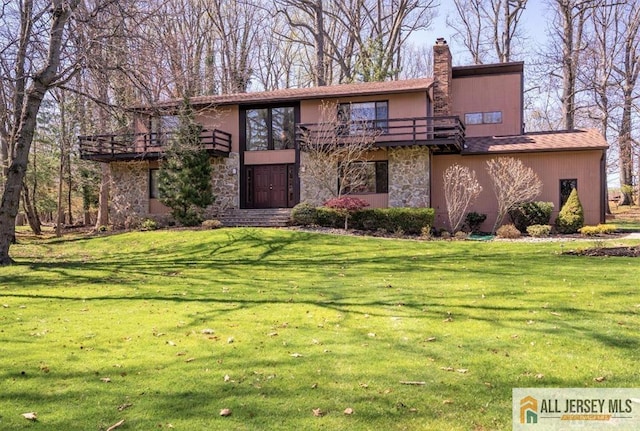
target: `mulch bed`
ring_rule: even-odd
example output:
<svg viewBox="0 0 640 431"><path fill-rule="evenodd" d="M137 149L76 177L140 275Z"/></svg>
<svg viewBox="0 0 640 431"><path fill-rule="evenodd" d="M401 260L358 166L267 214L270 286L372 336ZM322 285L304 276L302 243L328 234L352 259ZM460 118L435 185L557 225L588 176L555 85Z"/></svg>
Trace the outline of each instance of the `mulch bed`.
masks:
<svg viewBox="0 0 640 431"><path fill-rule="evenodd" d="M571 255L586 256L604 256L619 257L617 256L626 257L640 257L640 246L619 246L615 247L599 247L581 250L572 250L564 252L563 254Z"/></svg>

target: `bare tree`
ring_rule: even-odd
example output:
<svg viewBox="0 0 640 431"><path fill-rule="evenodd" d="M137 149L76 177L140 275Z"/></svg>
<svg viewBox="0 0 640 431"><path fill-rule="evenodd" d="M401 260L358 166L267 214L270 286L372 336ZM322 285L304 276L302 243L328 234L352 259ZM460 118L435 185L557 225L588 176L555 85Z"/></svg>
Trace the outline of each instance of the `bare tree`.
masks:
<svg viewBox="0 0 640 431"><path fill-rule="evenodd" d="M443 175L445 198L450 227L453 234L457 232L464 222L467 210L472 202L478 197L482 190L482 187L476 178L475 172L467 167L455 164L447 168Z"/></svg>
<svg viewBox="0 0 640 431"><path fill-rule="evenodd" d="M501 157L487 161L487 169L497 200L498 206L497 217L492 230L495 233L497 229L502 223L509 211L515 208L518 204L532 200L539 195L542 189L542 183L535 172L529 167L525 166L520 159L509 157Z"/></svg>
<svg viewBox="0 0 640 431"><path fill-rule="evenodd" d="M447 24L455 30L454 38L460 41L470 53L473 64L481 64L487 60L491 60L503 63L512 61L515 47L522 45L522 37L519 25L522 15L526 8L527 0L454 0L455 12L454 18L447 18Z"/></svg>
<svg viewBox="0 0 640 431"><path fill-rule="evenodd" d="M635 2L631 2L622 8L622 36L623 40L622 61L613 66L620 79L620 89L622 97L622 111L619 128L619 152L621 197L619 205L631 205L633 201L632 195L634 163L632 131L633 127L632 112L636 95L636 87L640 71L640 6Z"/></svg>
<svg viewBox="0 0 640 431"><path fill-rule="evenodd" d="M374 122L360 121L348 118L339 118L337 104L324 102L321 107L320 123L301 129L301 150L305 156L302 163L303 180L309 184L305 188L315 190L315 195L306 198L315 203L321 203L332 197L339 197L346 194L355 193L368 182L370 173L365 162L371 152L375 147L376 138L381 134L381 130Z"/></svg>
<svg viewBox="0 0 640 431"><path fill-rule="evenodd" d="M551 26L552 29L549 50L551 54L550 63L553 68L559 67L559 71L555 68L551 72L552 76L562 80L560 100L562 105L563 125L566 130L571 130L575 128L577 107L576 100L578 93L584 89L577 86L579 70L583 65L584 54L586 47L585 26L593 10L601 4L601 0L550 0L554 14Z"/></svg>

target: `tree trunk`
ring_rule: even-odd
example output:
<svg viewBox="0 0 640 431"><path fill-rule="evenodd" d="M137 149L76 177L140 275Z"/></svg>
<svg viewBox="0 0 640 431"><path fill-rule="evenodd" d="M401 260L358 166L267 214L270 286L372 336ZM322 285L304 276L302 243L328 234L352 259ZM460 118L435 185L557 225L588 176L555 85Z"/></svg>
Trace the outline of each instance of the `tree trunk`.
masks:
<svg viewBox="0 0 640 431"><path fill-rule="evenodd" d="M26 214L27 220L31 229L35 235L42 235L41 223L35 207L32 201L32 198L27 184L24 184L22 197L23 201L23 205Z"/></svg>
<svg viewBox="0 0 640 431"><path fill-rule="evenodd" d="M9 167L5 183L5 187L0 204L0 265L8 265L14 263L9 254L9 250L15 235L15 219L19 209L20 197L27 168L29 153L37 123L37 116L46 93L50 90L58 77L56 73L60 64L60 58L63 47L64 29L73 10L77 8L79 0L63 1L52 1L50 36L46 59L43 67L34 74L32 84L25 93L23 107L19 118L19 122L13 142L15 150L13 158ZM30 33L22 36L29 37Z"/></svg>

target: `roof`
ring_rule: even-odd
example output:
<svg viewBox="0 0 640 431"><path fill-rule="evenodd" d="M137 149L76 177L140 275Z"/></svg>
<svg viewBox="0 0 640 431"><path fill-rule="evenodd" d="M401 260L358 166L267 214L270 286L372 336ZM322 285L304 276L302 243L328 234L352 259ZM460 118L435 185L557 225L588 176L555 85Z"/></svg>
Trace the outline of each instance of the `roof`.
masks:
<svg viewBox="0 0 640 431"><path fill-rule="evenodd" d="M529 133L521 135L478 137L469 137L465 139L465 148L462 154L492 154L522 152L543 152L598 149L605 149L609 147L600 132L594 129L580 130Z"/></svg>
<svg viewBox="0 0 640 431"><path fill-rule="evenodd" d="M494 75L519 73L522 74L524 70L524 62L519 62L499 63L462 66L456 66L452 68L452 77L457 78L473 76Z"/></svg>
<svg viewBox="0 0 640 431"><path fill-rule="evenodd" d="M216 106L225 105L254 104L292 102L302 100L387 94L426 91L432 86L433 82L432 78L418 78L408 80L377 82L356 83L316 87L282 89L271 91L202 96L192 97L190 102L195 106L212 105ZM155 108L170 108L181 104L181 98L157 103L152 106ZM151 106L139 106L138 109L149 109Z"/></svg>

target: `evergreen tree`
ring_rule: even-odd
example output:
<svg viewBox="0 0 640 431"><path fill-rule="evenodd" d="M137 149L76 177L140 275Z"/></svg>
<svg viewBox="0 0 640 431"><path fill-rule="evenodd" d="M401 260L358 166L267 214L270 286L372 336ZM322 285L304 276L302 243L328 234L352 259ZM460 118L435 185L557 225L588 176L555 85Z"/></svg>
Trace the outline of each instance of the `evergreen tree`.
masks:
<svg viewBox="0 0 640 431"><path fill-rule="evenodd" d="M557 217L555 222L558 232L565 234L576 233L584 224L584 212L576 188L574 188L568 198L566 202L562 207Z"/></svg>
<svg viewBox="0 0 640 431"><path fill-rule="evenodd" d="M179 127L169 141L165 157L161 164L159 172L159 185L160 201L171 209L171 214L176 221L185 226L194 226L199 224L203 221L205 208L214 202L214 198L211 185L211 168L210 159L206 149L202 146L200 136L202 128L196 121L189 99L185 97L179 113Z"/></svg>

